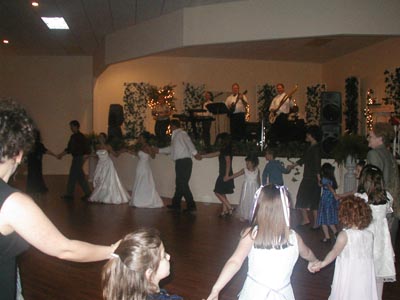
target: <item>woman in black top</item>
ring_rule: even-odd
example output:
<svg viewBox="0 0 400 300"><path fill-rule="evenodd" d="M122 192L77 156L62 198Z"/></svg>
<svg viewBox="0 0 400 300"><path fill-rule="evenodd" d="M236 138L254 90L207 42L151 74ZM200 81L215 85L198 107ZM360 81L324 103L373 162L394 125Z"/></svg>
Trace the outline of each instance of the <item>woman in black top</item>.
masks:
<svg viewBox="0 0 400 300"><path fill-rule="evenodd" d="M16 257L26 249L29 243L46 254L67 260L81 262L96 261L108 259L118 245L104 246L99 246L66 238L50 221L30 197L9 186L7 182L22 161L23 154L28 152L34 141L33 131L34 127L31 118L26 114L25 110L12 100L0 100L0 296L2 300L15 300L16 280Z"/></svg>

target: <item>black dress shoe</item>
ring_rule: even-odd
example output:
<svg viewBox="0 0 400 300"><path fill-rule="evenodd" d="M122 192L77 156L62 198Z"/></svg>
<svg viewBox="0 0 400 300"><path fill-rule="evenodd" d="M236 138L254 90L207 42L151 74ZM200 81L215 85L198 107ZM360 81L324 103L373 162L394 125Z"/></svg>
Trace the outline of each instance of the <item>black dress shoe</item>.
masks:
<svg viewBox="0 0 400 300"><path fill-rule="evenodd" d="M193 213L198 209L195 207L189 207L191 208L187 208L183 210L183 213Z"/></svg>
<svg viewBox="0 0 400 300"><path fill-rule="evenodd" d="M91 194L87 194L81 197L82 202L83 201L87 201L89 199L90 195Z"/></svg>
<svg viewBox="0 0 400 300"><path fill-rule="evenodd" d="M167 208L171 210L180 210L180 206L175 205L171 204L172 205L167 205Z"/></svg>

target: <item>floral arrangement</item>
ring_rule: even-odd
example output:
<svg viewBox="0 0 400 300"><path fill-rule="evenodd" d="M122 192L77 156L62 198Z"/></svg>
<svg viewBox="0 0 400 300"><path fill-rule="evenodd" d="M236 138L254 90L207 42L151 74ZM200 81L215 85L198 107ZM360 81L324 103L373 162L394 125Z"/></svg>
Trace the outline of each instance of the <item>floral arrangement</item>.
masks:
<svg viewBox="0 0 400 300"><path fill-rule="evenodd" d="M186 113L190 109L198 109L202 108L202 103L204 99L205 85L206 84L204 84L197 86L192 85L191 83L183 82L184 90L184 100L183 98L184 110Z"/></svg>
<svg viewBox="0 0 400 300"><path fill-rule="evenodd" d="M307 101L305 107L306 117L305 115L305 120L308 125L315 125L319 124L320 112L321 93L325 91L326 89L326 85L324 84L318 84L316 85L307 87Z"/></svg>
<svg viewBox="0 0 400 300"><path fill-rule="evenodd" d="M277 94L277 92L275 86L267 83L262 86L258 86L257 91L257 100L259 115L259 120L265 119L268 120L269 108L272 101Z"/></svg>
<svg viewBox="0 0 400 300"><path fill-rule="evenodd" d="M358 130L358 109L359 87L359 82L358 78L354 77L348 77L345 81L345 109L344 113L345 117L345 128L347 133L357 134Z"/></svg>
<svg viewBox="0 0 400 300"><path fill-rule="evenodd" d="M176 110L175 106L174 87L173 85L167 85L161 88L158 88L148 83L124 83L125 88L123 100L124 102L124 124L126 132L126 139L136 138L144 129L145 114L147 107L153 110L161 94L166 100L166 103L170 106L171 110Z"/></svg>
<svg viewBox="0 0 400 300"><path fill-rule="evenodd" d="M385 90L386 98L383 99L385 104L394 104L395 109L395 113L396 115L400 115L400 67L398 67L392 72L388 70L384 70L385 80L386 85Z"/></svg>
<svg viewBox="0 0 400 300"><path fill-rule="evenodd" d="M144 129L145 112L146 112L148 96L152 90L152 86L148 83L124 83L125 88L123 100L124 102L124 124L126 132L126 138L136 138Z"/></svg>

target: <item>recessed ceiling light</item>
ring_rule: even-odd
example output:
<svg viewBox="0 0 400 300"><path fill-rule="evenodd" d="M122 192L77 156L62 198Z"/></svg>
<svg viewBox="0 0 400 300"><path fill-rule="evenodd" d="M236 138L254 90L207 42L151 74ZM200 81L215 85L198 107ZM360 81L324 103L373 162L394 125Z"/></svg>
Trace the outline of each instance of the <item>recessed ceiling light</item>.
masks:
<svg viewBox="0 0 400 300"><path fill-rule="evenodd" d="M9 40L5 39L3 41L4 44L9 44Z"/></svg>
<svg viewBox="0 0 400 300"><path fill-rule="evenodd" d="M32 3L32 6L37 7L39 6L39 3L35 1L32 1L31 5Z"/></svg>
<svg viewBox="0 0 400 300"><path fill-rule="evenodd" d="M41 17L41 18L45 23L48 27L50 29L69 29L68 25L67 24L64 19L65 18L59 17Z"/></svg>

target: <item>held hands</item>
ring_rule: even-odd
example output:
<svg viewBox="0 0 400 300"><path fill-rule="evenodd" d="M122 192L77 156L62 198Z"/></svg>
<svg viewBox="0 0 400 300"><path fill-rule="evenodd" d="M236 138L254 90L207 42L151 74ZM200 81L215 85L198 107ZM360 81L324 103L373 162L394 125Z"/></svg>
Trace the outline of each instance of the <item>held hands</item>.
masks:
<svg viewBox="0 0 400 300"><path fill-rule="evenodd" d="M320 270L323 266L322 267L322 262L318 260L317 260L313 262L309 262L308 264L308 268L309 272L313 273L317 272L321 271Z"/></svg>
<svg viewBox="0 0 400 300"><path fill-rule="evenodd" d="M202 161L202 155L201 155L198 153L195 155L194 156L195 159L200 161L201 159Z"/></svg>

